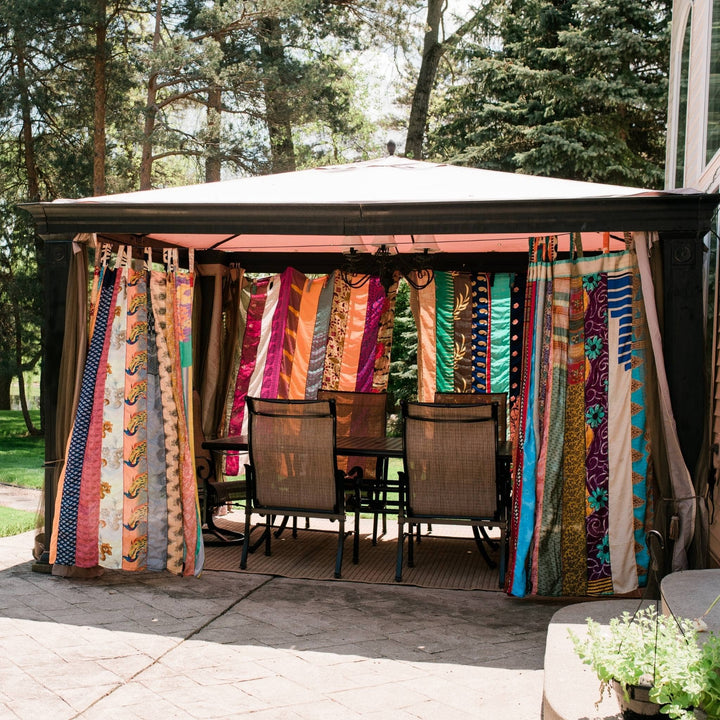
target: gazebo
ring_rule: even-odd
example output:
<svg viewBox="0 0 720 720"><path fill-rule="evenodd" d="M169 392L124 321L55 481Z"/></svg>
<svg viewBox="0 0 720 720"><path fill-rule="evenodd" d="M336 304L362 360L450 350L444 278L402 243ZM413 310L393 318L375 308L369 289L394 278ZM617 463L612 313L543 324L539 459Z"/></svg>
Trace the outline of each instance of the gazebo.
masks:
<svg viewBox="0 0 720 720"><path fill-rule="evenodd" d="M395 271L407 274L430 267L433 271L514 272L527 270L529 237L556 236L556 250L561 257L569 252L571 234L582 233L584 253L623 250L630 232L656 233L659 238L652 260L666 374L682 457L694 478L699 479L707 424L704 337L704 235L710 231L719 196L688 190L666 192L505 173L408 160L393 156L365 162L207 184L80 199L26 204L45 243L46 344L43 375L46 425L46 538L52 534L58 458L64 458L64 439L53 434L63 340L68 268L72 257L73 240L79 235L94 234L99 241L136 248L193 250L198 262L236 262L247 272L280 272L290 267L305 273L346 272L384 275L385 286Z"/></svg>

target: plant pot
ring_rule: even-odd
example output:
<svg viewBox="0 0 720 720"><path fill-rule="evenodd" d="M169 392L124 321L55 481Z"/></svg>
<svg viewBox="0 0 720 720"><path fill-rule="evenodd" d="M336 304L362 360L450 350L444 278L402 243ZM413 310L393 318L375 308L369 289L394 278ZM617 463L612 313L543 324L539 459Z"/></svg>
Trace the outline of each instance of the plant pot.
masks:
<svg viewBox="0 0 720 720"><path fill-rule="evenodd" d="M612 680L612 687L618 699L624 720L667 720L668 716L660 712L661 705L650 700L649 695L652 686L632 685L627 686L627 699L622 686L618 681Z"/></svg>

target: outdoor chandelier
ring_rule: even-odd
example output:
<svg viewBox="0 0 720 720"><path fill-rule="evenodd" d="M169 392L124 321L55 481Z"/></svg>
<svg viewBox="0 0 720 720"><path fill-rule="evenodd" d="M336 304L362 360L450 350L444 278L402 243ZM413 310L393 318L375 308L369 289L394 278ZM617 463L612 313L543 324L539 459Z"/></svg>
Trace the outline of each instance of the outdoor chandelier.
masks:
<svg viewBox="0 0 720 720"><path fill-rule="evenodd" d="M340 271L341 279L351 287L356 289L365 286L373 276L379 277L381 283L387 294L391 286L399 279L398 275L402 274L413 289L420 290L426 288L431 284L434 278L434 271L430 265L430 258L427 247L422 253L402 254L398 253L392 254L386 245L381 245L375 253L371 255L358 253L353 247L344 256L344 261ZM368 265L372 266L368 273Z"/></svg>

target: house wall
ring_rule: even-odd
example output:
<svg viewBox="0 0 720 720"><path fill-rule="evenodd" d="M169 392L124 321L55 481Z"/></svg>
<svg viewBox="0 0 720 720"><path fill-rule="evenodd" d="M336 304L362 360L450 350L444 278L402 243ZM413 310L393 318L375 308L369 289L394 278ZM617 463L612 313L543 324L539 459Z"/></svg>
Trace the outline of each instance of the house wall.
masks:
<svg viewBox="0 0 720 720"><path fill-rule="evenodd" d="M717 130L720 114L720 0L675 0L673 4L670 68L665 188L690 187L706 192L717 192L720 188L720 135ZM717 300L713 300L716 269L708 264L706 275L708 290L708 326L707 342L712 344L714 372L709 390L709 415L712 443L720 442L720 370L717 360L718 334ZM710 526L709 545L709 563L720 567L720 511ZM715 250L716 240L709 235L704 242L709 248ZM716 452L712 458L720 471L720 453ZM716 501L720 506L720 491L715 492ZM718 254L706 253L708 258ZM716 51L713 59L713 44Z"/></svg>
<svg viewBox="0 0 720 720"><path fill-rule="evenodd" d="M718 92L716 85L720 80L717 75L711 77L710 64L713 32L717 49L720 38L720 0L674 0L670 68L668 131L666 158L666 188L691 187L707 192L717 192L720 185L720 145L715 138L708 140L708 125L711 102L710 91ZM684 44L688 22L690 26L689 64L687 74L683 78L682 63ZM681 181L676 180L676 171L684 153L684 174ZM685 143L678 139L679 131L685 122ZM707 142L717 146L710 149L712 155L708 161ZM686 113L682 113L681 100L687 100Z"/></svg>

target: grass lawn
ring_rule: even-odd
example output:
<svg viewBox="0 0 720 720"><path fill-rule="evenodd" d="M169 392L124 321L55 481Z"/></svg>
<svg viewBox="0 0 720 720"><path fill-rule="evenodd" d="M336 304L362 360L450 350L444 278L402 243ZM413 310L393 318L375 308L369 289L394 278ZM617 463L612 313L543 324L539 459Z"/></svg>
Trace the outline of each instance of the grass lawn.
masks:
<svg viewBox="0 0 720 720"><path fill-rule="evenodd" d="M42 488L44 479L44 437L29 436L22 415L21 411L0 411L0 482L32 488ZM39 427L39 411L31 411L34 425Z"/></svg>
<svg viewBox="0 0 720 720"><path fill-rule="evenodd" d="M16 535L34 529L37 525L37 521L35 513L0 506L0 537L6 537Z"/></svg>
<svg viewBox="0 0 720 720"><path fill-rule="evenodd" d="M388 477L392 479L397 479L398 472L403 471L403 463L402 459L398 458L390 458L388 465Z"/></svg>

